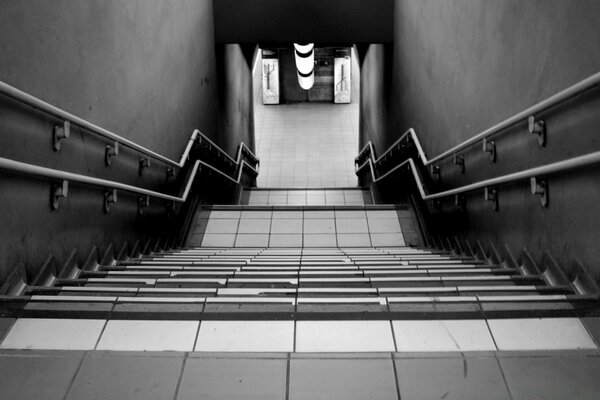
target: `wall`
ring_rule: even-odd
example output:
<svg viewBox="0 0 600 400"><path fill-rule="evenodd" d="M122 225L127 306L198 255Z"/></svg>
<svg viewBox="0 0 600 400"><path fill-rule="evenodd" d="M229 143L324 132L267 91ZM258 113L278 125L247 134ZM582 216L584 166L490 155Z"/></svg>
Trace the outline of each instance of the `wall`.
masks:
<svg viewBox="0 0 600 400"><path fill-rule="evenodd" d="M388 120L390 95L388 83L391 79L391 47L381 44L370 44L366 49L360 61L360 93L359 132L359 148L363 147L369 140L373 142L375 149L382 153L387 146L389 140L393 138L392 135L386 135L387 131L386 126Z"/></svg>
<svg viewBox="0 0 600 400"><path fill-rule="evenodd" d="M214 48L214 28L212 0L129 0L125 2L109 2L98 0L33 0L25 2L3 2L0 6L0 80L14 86L168 157L178 160L194 127L215 138L218 131L217 72ZM118 246L125 241L168 234L168 220L164 218L164 205L156 200L145 215L137 217L137 198L119 192L119 201L106 216L102 211L103 190L71 184L69 197L62 202L59 210L52 212L49 206L50 183L44 180L28 178L2 172L0 198L4 210L1 214L0 283L12 268L23 263L32 274L50 252L61 261L75 247L83 258L95 243L105 248L112 240ZM103 158L106 142L75 128L59 152L53 152L51 145L52 128L59 121L0 95L0 156L39 165L176 193L178 184L165 184L165 165L157 161L139 177L137 166L140 155L125 148L110 168L105 167Z"/></svg>
<svg viewBox="0 0 600 400"><path fill-rule="evenodd" d="M600 23L600 3L593 0L540 0L536 1L502 0L487 2L475 0L396 0L394 15L393 79L386 83L392 86L391 103L386 138L387 144L411 126L418 132L427 155L432 157L533 104L600 70ZM597 168L549 178L551 205L545 210L531 194L527 183L500 188L500 212L493 212L479 191L468 197L468 214L460 214L449 200L443 207L453 218L438 217L438 232L464 232L468 237L507 243L515 250L526 244L539 260L544 250L551 249L563 266L575 257L599 273L600 248L597 244L600 221L597 205L600 199L599 172ZM527 132L525 123L518 124L497 137L498 161L494 165L488 161L479 144L465 152L467 174L461 175L450 159L442 163L442 189L599 150L600 142L596 133L600 118L597 111L600 106L600 90L596 89L540 115L548 125L548 143L542 149ZM363 88L368 85L363 73Z"/></svg>
<svg viewBox="0 0 600 400"><path fill-rule="evenodd" d="M219 114L220 134L217 142L233 157L236 153L240 142L244 142L254 152L254 125L252 59L246 59L239 44L217 45L217 51L219 83Z"/></svg>

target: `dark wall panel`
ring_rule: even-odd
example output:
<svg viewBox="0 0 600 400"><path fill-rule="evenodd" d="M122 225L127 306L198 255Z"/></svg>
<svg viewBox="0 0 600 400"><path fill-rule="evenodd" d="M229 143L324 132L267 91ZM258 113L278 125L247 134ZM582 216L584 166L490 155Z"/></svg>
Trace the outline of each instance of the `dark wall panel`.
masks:
<svg viewBox="0 0 600 400"><path fill-rule="evenodd" d="M193 129L197 128L215 138L218 134L217 70L215 56L212 0L134 0L115 2L95 0L33 0L28 2L8 1L0 4L0 80L12 85L155 151L178 161ZM69 196L58 211L51 212L49 206L50 183L46 181L20 177L2 172L0 198L4 210L1 214L0 282L17 263L23 263L33 272L50 252L61 259L74 247L86 253L94 243L105 247L111 240L118 244L126 240L166 234L163 203L153 202L150 211L142 217L136 217L136 198L121 194L118 202L107 216L102 211L102 191L72 184ZM124 149L110 168L105 168L103 158L106 142L74 128L60 152L53 152L51 145L52 128L58 121L0 95L0 156L26 162L160 190L177 191L178 185L165 184L165 165L154 160L142 177L138 176L138 153Z"/></svg>
<svg viewBox="0 0 600 400"><path fill-rule="evenodd" d="M393 79L387 83L392 86L391 105L385 142L390 143L409 127L415 127L428 156L432 157L537 102L600 70L600 3L593 0L553 0L535 1L503 0L488 2L469 0L397 0L394 13ZM458 215L457 219L438 219L438 230L445 232L462 231L472 238L509 243L515 250L526 244L538 259L544 249L551 249L563 264L577 256L586 264L597 269L600 250L597 243L600 221L597 205L600 200L599 172L597 168L550 178L551 206L544 210L525 184L500 189L500 213L492 211L479 191L468 198L468 215ZM534 137L528 134L525 123L518 124L496 138L499 159L496 164L489 163L479 144L464 153L467 173L461 176L451 159L442 162L442 189L599 150L597 127L600 123L600 92L596 89L540 115L548 124L548 144L540 149ZM450 200L443 208L448 212L455 212Z"/></svg>

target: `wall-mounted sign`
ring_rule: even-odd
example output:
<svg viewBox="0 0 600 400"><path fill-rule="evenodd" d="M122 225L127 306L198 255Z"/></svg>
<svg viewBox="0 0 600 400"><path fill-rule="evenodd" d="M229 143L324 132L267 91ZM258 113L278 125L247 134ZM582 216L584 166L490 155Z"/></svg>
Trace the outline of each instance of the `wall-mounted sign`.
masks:
<svg viewBox="0 0 600 400"><path fill-rule="evenodd" d="M334 103L351 103L351 63L350 56L345 56L343 57L336 57L334 63Z"/></svg>
<svg viewBox="0 0 600 400"><path fill-rule="evenodd" d="M279 97L280 99L279 90L279 60L276 58L263 58L262 63L262 68L263 104L279 104Z"/></svg>

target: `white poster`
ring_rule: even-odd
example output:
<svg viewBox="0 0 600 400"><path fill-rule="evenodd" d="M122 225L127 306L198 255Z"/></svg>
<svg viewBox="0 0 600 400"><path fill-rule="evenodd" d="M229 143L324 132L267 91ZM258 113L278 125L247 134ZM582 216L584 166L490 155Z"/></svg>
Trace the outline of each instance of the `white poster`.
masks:
<svg viewBox="0 0 600 400"><path fill-rule="evenodd" d="M334 64L334 103L351 103L351 65L349 55L344 57L336 57Z"/></svg>
<svg viewBox="0 0 600 400"><path fill-rule="evenodd" d="M274 58L262 59L263 104L279 104L279 64L278 59Z"/></svg>

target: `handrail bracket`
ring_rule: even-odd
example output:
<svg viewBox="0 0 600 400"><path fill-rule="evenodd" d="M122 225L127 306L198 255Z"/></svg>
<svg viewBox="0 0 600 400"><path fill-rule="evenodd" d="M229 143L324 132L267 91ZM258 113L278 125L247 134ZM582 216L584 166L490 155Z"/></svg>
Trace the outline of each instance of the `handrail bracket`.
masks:
<svg viewBox="0 0 600 400"><path fill-rule="evenodd" d="M538 135L538 143L541 147L545 147L546 137L546 125L544 121L538 119L534 116L529 116L528 121L528 130L530 134L534 134Z"/></svg>
<svg viewBox="0 0 600 400"><path fill-rule="evenodd" d="M549 201L548 184L546 179L535 177L531 177L530 180L531 190L532 194L540 196L540 201L542 206L546 208L549 206Z"/></svg>
<svg viewBox="0 0 600 400"><path fill-rule="evenodd" d="M59 207L61 198L65 198L68 196L68 192L69 182L66 180L62 180L62 182L53 184L51 188L51 209L56 211Z"/></svg>
<svg viewBox="0 0 600 400"><path fill-rule="evenodd" d="M65 119L62 126L58 125L54 125L53 138L53 147L54 151L59 151L61 148L61 141L67 139L70 135L70 122Z"/></svg>

